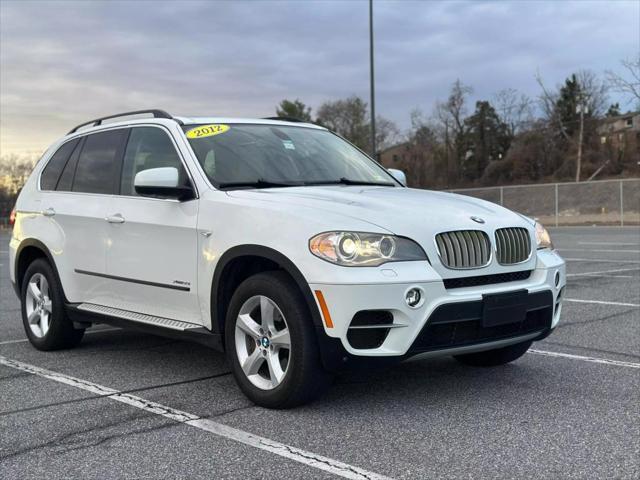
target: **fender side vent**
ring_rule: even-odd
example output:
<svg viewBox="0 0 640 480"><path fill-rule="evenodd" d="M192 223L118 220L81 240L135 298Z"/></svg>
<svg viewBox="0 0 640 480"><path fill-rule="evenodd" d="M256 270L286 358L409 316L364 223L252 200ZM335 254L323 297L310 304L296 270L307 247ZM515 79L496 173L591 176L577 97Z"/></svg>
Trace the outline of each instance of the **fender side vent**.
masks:
<svg viewBox="0 0 640 480"><path fill-rule="evenodd" d="M371 349L380 347L387 337L390 329L400 325L393 325L393 314L385 310L362 310L355 314L348 329L347 338L351 346L355 349Z"/></svg>

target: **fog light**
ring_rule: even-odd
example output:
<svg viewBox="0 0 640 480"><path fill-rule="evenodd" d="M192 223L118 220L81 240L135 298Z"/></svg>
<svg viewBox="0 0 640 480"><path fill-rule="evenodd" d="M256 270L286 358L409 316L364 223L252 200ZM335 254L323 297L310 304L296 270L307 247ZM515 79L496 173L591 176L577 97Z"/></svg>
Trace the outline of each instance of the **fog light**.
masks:
<svg viewBox="0 0 640 480"><path fill-rule="evenodd" d="M407 291L405 299L408 306L412 308L416 307L421 303L422 299L422 292L417 288L412 288Z"/></svg>
<svg viewBox="0 0 640 480"><path fill-rule="evenodd" d="M555 286L558 287L560 283L560 275L559 271L556 271L555 276Z"/></svg>

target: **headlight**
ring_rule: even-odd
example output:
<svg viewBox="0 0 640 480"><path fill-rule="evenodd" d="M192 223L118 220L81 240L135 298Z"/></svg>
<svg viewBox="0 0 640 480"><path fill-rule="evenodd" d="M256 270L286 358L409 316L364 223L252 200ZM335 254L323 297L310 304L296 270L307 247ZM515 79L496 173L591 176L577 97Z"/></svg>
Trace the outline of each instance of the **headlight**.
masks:
<svg viewBox="0 0 640 480"><path fill-rule="evenodd" d="M537 222L536 222L535 226L535 230L537 247L539 249L547 248L551 249L555 248L554 247L549 233L543 225Z"/></svg>
<svg viewBox="0 0 640 480"><path fill-rule="evenodd" d="M345 266L378 266L387 262L428 260L426 255L418 244L406 238L389 235L359 232L338 232L321 233L310 239L309 244L310 251L317 257L335 264Z"/></svg>

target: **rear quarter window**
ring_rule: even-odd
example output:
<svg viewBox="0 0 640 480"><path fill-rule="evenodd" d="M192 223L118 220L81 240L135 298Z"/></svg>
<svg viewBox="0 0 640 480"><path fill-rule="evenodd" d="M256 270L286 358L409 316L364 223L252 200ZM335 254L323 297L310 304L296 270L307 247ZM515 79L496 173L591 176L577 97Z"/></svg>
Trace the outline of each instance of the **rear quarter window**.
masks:
<svg viewBox="0 0 640 480"><path fill-rule="evenodd" d="M63 144L53 155L45 167L41 176L40 183L40 188L43 190L55 190L61 174L79 141L78 139L74 139Z"/></svg>

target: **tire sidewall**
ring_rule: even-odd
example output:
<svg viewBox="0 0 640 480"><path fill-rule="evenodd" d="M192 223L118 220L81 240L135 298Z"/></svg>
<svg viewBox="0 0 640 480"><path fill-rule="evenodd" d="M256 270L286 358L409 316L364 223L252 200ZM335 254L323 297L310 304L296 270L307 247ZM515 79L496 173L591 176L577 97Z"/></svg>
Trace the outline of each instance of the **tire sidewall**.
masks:
<svg viewBox="0 0 640 480"><path fill-rule="evenodd" d="M23 278L21 289L21 310L24 329L30 343L40 350L49 350L60 348L61 339L72 333L81 334L82 330L75 332L66 316L64 309L64 297L57 276L47 261L43 259L35 259L28 267ZM26 309L26 294L29 282L33 276L38 273L42 275L47 279L49 287L49 297L52 303L52 310L49 329L43 337L37 337L32 331L29 325Z"/></svg>
<svg viewBox="0 0 640 480"><path fill-rule="evenodd" d="M277 408L287 401L298 383L302 381L306 359L304 346L308 344L310 331L306 311L306 305L297 290L287 279L275 272L270 272L263 274L258 274L244 281L236 290L229 305L225 326L225 339L227 355L236 379L241 389L254 403L273 408ZM281 384L270 390L263 390L253 385L243 372L236 352L235 339L235 330L238 313L243 304L250 298L257 295L262 295L271 299L279 308L285 318L290 335L291 343L287 372Z"/></svg>

